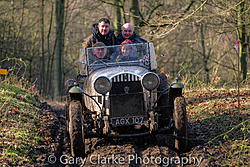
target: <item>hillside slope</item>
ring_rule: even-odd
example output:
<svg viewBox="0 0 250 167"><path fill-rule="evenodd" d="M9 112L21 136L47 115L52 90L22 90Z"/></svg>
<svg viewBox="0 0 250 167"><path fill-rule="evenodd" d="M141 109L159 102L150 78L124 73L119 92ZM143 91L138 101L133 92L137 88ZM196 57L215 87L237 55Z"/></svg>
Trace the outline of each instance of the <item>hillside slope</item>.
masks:
<svg viewBox="0 0 250 167"><path fill-rule="evenodd" d="M26 89L23 83L16 82L16 84L11 84L6 81L0 81L0 146L0 166L28 166L33 164L39 156L45 151L43 148L47 141L46 136L45 121L50 117L41 110L41 104L39 101L35 91L32 88Z"/></svg>

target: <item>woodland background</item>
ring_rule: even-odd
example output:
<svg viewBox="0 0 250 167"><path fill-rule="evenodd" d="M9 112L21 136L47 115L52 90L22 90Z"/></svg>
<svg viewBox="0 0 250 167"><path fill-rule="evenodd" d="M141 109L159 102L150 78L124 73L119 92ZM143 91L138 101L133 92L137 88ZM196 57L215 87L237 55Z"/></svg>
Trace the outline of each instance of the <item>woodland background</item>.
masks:
<svg viewBox="0 0 250 167"><path fill-rule="evenodd" d="M249 74L247 71L249 60L248 56L250 35L249 24L250 19L249 15L250 1L246 0L156 0L54 0L0 0L0 68L14 69L17 75L23 76L36 85L42 95L46 97L58 97L63 95L63 87L66 79L77 77L77 69L75 63L78 59L82 41L88 37L92 31L92 24L96 23L100 18L105 17L111 20L111 28L115 30L116 36L120 31L121 25L127 22L134 24L136 28L136 33L148 41L153 42L156 50L158 65L158 72L162 72L169 76L172 81L176 76L180 76L187 88L195 88L200 86L211 87L236 87L238 80L242 84L248 83L249 79ZM238 50L234 49L235 43L239 40Z"/></svg>

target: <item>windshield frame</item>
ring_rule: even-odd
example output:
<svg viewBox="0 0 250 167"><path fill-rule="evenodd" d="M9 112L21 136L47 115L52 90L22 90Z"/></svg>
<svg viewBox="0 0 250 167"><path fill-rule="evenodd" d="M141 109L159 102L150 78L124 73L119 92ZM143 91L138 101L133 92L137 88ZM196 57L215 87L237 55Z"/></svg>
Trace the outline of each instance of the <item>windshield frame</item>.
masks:
<svg viewBox="0 0 250 167"><path fill-rule="evenodd" d="M134 44L118 45L107 46L97 47L91 47L87 48L86 49L86 59L88 75L91 71L95 71L95 69L90 70L92 66L93 67L100 67L101 68L118 66L131 66L131 64L136 64L137 62L137 66L140 66L145 68L150 69L150 58L149 43L138 43ZM138 60L133 60L123 61L117 62L119 61L111 62L104 62L100 60L103 63L97 64L90 64L90 55L89 57L90 50L93 50L93 48L97 49L100 48L108 48L106 49L112 48L116 49L122 46L141 46L145 47L143 46L144 44L146 48L146 55L144 55L144 57L146 56L149 62L149 64L147 65L139 65L140 61L139 57ZM100 68L96 68L98 69Z"/></svg>

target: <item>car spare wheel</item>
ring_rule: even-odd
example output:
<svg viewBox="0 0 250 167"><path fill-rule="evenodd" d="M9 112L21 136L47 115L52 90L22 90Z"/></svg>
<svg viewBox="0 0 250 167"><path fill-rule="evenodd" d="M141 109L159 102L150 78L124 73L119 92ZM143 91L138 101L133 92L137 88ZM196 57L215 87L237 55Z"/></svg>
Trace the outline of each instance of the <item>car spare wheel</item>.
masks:
<svg viewBox="0 0 250 167"><path fill-rule="evenodd" d="M75 100L71 101L70 100L69 109L69 134L70 138L71 152L72 156L77 157L83 157L85 154L85 146L84 135L84 131L82 123L83 118L82 115L82 106L80 102L81 101Z"/></svg>
<svg viewBox="0 0 250 167"><path fill-rule="evenodd" d="M187 136L187 122L186 105L185 98L181 96L182 97L176 97L174 101L174 110L173 114L174 124L175 125L174 130L174 135L175 139L174 144L174 148L181 152L185 152L187 148L187 141L188 143Z"/></svg>

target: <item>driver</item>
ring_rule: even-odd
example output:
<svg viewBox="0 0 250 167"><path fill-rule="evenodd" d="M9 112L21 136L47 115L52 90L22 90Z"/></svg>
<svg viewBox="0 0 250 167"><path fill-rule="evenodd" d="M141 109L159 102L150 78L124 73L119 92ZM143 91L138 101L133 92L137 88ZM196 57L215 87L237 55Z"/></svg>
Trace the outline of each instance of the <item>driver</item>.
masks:
<svg viewBox="0 0 250 167"><path fill-rule="evenodd" d="M99 59L107 59L107 54L106 56L107 50L107 48L94 48L93 51L93 53L96 58L96 60ZM101 47L105 46L105 44L101 42L98 42L94 44L93 47Z"/></svg>
<svg viewBox="0 0 250 167"><path fill-rule="evenodd" d="M91 59L92 61L93 62L101 60L103 61L103 60L105 61L109 59L109 57L107 55L107 48L98 48L100 47L104 47L105 45L105 44L101 42L98 42L94 44L93 47L99 47L97 48L93 48L92 51L93 55L92 53L92 57L90 57L90 61Z"/></svg>

